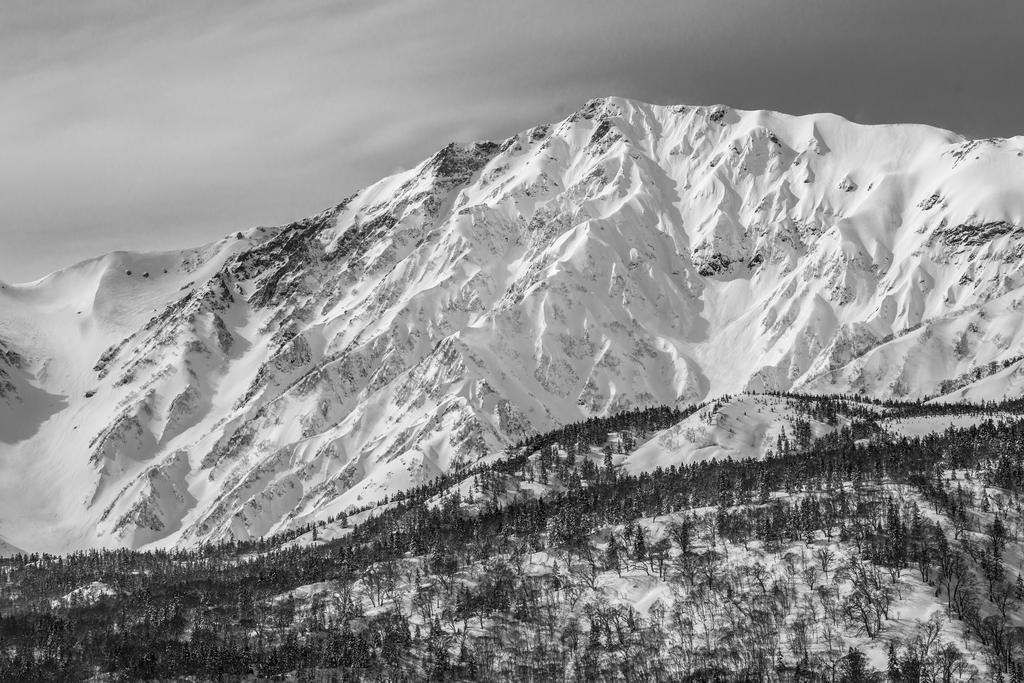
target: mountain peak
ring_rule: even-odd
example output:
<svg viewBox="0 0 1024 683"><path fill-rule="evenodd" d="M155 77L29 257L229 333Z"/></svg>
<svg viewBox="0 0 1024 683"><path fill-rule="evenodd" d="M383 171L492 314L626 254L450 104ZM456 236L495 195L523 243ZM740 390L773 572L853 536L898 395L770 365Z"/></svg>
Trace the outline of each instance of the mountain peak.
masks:
<svg viewBox="0 0 1024 683"><path fill-rule="evenodd" d="M412 170L382 179L322 213L282 227L250 229L198 249L158 254L115 254L0 292L0 341L22 360L18 368L1 366L0 425L25 425L0 436L6 481L22 482L0 501L0 518L23 520L11 542L34 551L110 545L168 545L259 536L364 507L556 425L653 404L680 405L745 390L861 393L867 396L996 398L1020 386L1024 244L1024 152L1020 140L972 141L926 126L862 126L831 115L794 116L722 106L655 105L609 96L590 101L561 122L537 126L500 142L451 143ZM26 519L27 498L47 501Z"/></svg>

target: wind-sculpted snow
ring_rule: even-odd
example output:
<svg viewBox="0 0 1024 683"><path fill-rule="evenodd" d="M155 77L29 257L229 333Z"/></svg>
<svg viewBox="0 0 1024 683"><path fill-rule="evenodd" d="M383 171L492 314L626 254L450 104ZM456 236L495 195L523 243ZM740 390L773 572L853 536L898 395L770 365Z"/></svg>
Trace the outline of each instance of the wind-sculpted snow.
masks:
<svg viewBox="0 0 1024 683"><path fill-rule="evenodd" d="M24 483L0 503L2 527L17 545L34 550L108 545L185 544L280 531L361 507L555 425L644 405L692 403L728 392L773 390L858 393L879 397L998 396L1018 392L1022 339L1024 189L1024 139L974 141L924 126L860 126L828 114L799 117L722 107L663 107L612 98L593 101L560 123L539 126L498 143L452 144L409 171L386 178L317 215L281 228L256 228L187 253L109 255L26 285L4 285L0 300L0 427L30 418L31 427L0 441L1 475Z"/></svg>

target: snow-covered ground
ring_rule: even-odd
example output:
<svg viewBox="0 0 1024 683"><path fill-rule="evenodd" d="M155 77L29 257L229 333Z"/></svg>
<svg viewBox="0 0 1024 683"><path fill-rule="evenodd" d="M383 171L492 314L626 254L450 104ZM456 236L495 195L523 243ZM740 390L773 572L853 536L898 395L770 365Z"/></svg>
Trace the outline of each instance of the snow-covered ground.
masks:
<svg viewBox="0 0 1024 683"><path fill-rule="evenodd" d="M108 596L116 595L116 591L108 585L102 582L94 581L89 584L77 588L58 599L51 601L52 605L55 607L61 606L65 607L90 605Z"/></svg>
<svg viewBox="0 0 1024 683"><path fill-rule="evenodd" d="M774 642L780 661L794 666L806 655L834 665L853 647L864 653L871 668L886 671L890 645L920 647L928 656L952 645L960 657L951 680L984 680L993 674L986 650L946 608L944 599L913 565L893 574L867 561L856 545L818 531L811 538L770 546L756 539L733 543L714 532L717 508L699 508L602 527L590 535L586 548L550 548L510 557L489 558L459 567L442 585L422 557L413 557L369 570L367 578L348 582L322 582L295 589L271 601L296 600L295 620L338 618L351 600L368 616L396 610L414 626L430 628L429 613L446 614L442 629L456 637L492 637L509 626L489 619L452 618L452 603L463 588L475 589L496 566L511 566L511 577L529 577L542 595L541 631L574 623L584 639L596 620L623 618L633 634L657 623L669 639L661 652L668 660L685 661L680 652L701 651L734 655L747 637L759 638L758 648ZM671 545L664 562L631 557L630 540L640 531L648 549L672 535L672 529L685 520L692 525L692 545L687 563L677 545ZM888 596L883 618L872 629L865 628L856 615L855 581L877 581L877 589ZM949 529L955 525L907 486L882 485L873 493L919 507L922 516ZM989 489L995 509L990 513L971 510L972 528L983 529L1000 513L1016 529L1021 521L1011 502ZM1024 561L1024 544L1013 530L1001 562L1011 581ZM966 472L946 472L947 485L959 483L977 498L984 490L978 477ZM613 534L620 544L620 568L605 568L606 552ZM980 545L987 541L981 531L966 531L966 538ZM1010 614L1010 627L1024 626L1024 614ZM769 499L794 501L792 494L772 492ZM715 557L708 566L701 558Z"/></svg>
<svg viewBox="0 0 1024 683"><path fill-rule="evenodd" d="M665 430L639 447L625 459L625 470L634 473L714 459L761 459L770 451L778 452L779 437L794 438L796 421L800 418L797 401L772 396L747 394L716 402L698 411L675 426ZM843 418L835 426L809 419L812 438L818 438L849 423Z"/></svg>
<svg viewBox="0 0 1024 683"><path fill-rule="evenodd" d="M1015 419L1007 415L987 415L980 413L975 414L940 416L923 416L895 418L880 420L879 424L885 431L902 436L915 437L943 431L950 428L964 428L979 424L988 420Z"/></svg>

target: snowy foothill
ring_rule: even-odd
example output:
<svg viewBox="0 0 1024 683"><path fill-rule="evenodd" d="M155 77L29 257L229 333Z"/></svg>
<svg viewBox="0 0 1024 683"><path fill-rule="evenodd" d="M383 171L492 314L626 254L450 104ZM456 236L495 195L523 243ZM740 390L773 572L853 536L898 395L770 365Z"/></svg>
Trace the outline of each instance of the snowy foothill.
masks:
<svg viewBox="0 0 1024 683"><path fill-rule="evenodd" d="M52 607L74 607L91 605L102 599L112 596L117 595L117 591L112 588L108 585L99 581L94 581L89 584L77 588L60 598L55 600L51 601Z"/></svg>

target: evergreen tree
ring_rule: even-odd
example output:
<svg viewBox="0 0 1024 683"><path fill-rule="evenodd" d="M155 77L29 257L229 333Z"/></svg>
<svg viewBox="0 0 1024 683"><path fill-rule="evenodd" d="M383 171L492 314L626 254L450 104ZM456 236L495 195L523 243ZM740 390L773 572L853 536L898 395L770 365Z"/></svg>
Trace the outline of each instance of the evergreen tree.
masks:
<svg viewBox="0 0 1024 683"><path fill-rule="evenodd" d="M633 556L635 560L642 562L647 559L647 546L644 532L641 527L637 527L634 538L633 549Z"/></svg>
<svg viewBox="0 0 1024 683"><path fill-rule="evenodd" d="M899 658L897 652L896 646L894 642L890 642L888 647L887 660L888 662L887 673L889 680L894 683L898 683L902 680L900 675Z"/></svg>
<svg viewBox="0 0 1024 683"><path fill-rule="evenodd" d="M604 554L604 565L606 569L614 569L621 577L621 568L619 554L621 549L618 541L613 532L609 536L609 541Z"/></svg>
<svg viewBox="0 0 1024 683"><path fill-rule="evenodd" d="M841 683L864 683L870 680L870 669L867 665L866 661L866 657L863 652L855 648L850 648L847 654L843 659L841 665L842 674L840 679Z"/></svg>

